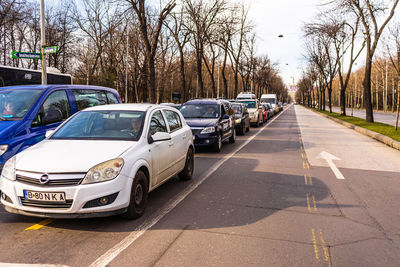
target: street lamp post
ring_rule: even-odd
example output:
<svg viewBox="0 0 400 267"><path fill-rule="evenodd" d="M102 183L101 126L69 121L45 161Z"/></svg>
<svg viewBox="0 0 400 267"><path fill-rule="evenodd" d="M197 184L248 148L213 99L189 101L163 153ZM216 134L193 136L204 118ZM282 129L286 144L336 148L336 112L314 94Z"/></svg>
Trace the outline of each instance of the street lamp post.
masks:
<svg viewBox="0 0 400 267"><path fill-rule="evenodd" d="M40 17L41 37L41 53L42 59L41 63L42 77L42 85L46 85L47 84L47 80L46 61L46 54L44 53L45 45L45 30L44 11L45 7L44 4L44 0L40 0Z"/></svg>

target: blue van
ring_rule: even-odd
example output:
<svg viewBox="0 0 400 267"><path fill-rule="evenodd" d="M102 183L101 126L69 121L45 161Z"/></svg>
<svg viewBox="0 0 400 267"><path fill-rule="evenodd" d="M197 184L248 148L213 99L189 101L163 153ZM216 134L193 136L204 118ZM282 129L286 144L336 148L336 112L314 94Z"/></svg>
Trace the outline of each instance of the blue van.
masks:
<svg viewBox="0 0 400 267"><path fill-rule="evenodd" d="M75 85L29 85L25 86L18 86L0 87L0 171L8 159L19 152L37 143L45 138L45 134L47 130L55 129L58 126L66 119L73 114L87 107L98 105L121 103L120 96L116 90L109 88L97 86Z"/></svg>

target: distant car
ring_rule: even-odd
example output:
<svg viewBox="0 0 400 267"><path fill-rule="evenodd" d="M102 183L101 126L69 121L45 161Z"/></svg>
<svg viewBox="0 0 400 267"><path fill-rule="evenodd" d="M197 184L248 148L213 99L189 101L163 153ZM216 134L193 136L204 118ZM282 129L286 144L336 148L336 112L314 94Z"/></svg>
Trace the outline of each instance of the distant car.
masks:
<svg viewBox="0 0 400 267"><path fill-rule="evenodd" d="M250 122L256 126L256 127L260 126L263 122L263 115L262 108L257 99L247 99L243 100L238 100L237 102L243 103L247 107L250 117Z"/></svg>
<svg viewBox="0 0 400 267"><path fill-rule="evenodd" d="M274 115L274 111L270 103L263 103L263 104L265 107L267 109L269 118L272 118Z"/></svg>
<svg viewBox="0 0 400 267"><path fill-rule="evenodd" d="M279 112L283 110L283 106L282 102L278 102L278 104Z"/></svg>
<svg viewBox="0 0 400 267"><path fill-rule="evenodd" d="M46 139L14 156L6 162L0 180L0 188L2 192L1 202L8 212L39 217L68 218L100 217L121 214L130 219L138 218L145 213L148 193L172 177L178 174L181 180L191 180L194 167L194 149L191 131L181 114L173 108L158 105L140 104L119 104L88 108L74 115L55 130L46 133Z"/></svg>
<svg viewBox="0 0 400 267"><path fill-rule="evenodd" d="M263 123L266 123L267 122L269 117L269 113L266 107L262 104L261 104L263 115Z"/></svg>
<svg viewBox="0 0 400 267"><path fill-rule="evenodd" d="M85 108L100 105L122 103L117 90L99 86L75 85L30 85L28 86L18 86L0 87L0 157L0 170L5 162L14 155L39 142L45 138L45 131L54 129L70 116L75 113Z"/></svg>
<svg viewBox="0 0 400 267"><path fill-rule="evenodd" d="M236 139L235 126L235 118L231 103L225 100L219 99L197 99L188 101L181 106L179 110L184 117L188 125L191 127L194 138L194 143L196 147L211 147L216 152L220 152L222 148L222 144L225 140L229 140L230 143L234 143Z"/></svg>
<svg viewBox="0 0 400 267"><path fill-rule="evenodd" d="M172 108L179 109L181 105L182 104L169 103L161 103L160 105L165 106L174 107Z"/></svg>
<svg viewBox="0 0 400 267"><path fill-rule="evenodd" d="M237 133L241 135L243 135L250 130L250 122L249 113L247 110L246 106L242 103L236 102L237 103L232 103L233 111L234 109L235 121L235 128Z"/></svg>
<svg viewBox="0 0 400 267"><path fill-rule="evenodd" d="M251 99L256 99L256 95L252 92L240 92L237 96L236 100Z"/></svg>

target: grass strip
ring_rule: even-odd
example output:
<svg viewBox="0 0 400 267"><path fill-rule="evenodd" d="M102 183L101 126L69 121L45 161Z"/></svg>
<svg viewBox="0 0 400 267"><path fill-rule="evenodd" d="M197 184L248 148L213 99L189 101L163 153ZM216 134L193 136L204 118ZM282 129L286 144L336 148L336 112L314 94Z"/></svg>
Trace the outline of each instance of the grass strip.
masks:
<svg viewBox="0 0 400 267"><path fill-rule="evenodd" d="M378 133L389 137L396 141L400 141L400 129L397 130L399 131L395 131L395 127L390 125L378 122L370 123L366 122L366 120L356 117L346 116L342 116L338 113L329 113L329 111L322 111L318 109L314 108L312 108L305 106L308 108L318 112L341 120L355 125Z"/></svg>

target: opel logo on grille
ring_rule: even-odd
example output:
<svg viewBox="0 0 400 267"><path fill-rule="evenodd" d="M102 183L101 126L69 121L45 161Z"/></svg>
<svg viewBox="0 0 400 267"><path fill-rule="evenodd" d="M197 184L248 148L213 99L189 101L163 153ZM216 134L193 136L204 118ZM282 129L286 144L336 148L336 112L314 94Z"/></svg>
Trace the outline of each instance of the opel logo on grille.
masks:
<svg viewBox="0 0 400 267"><path fill-rule="evenodd" d="M49 177L48 174L43 174L39 179L39 180L41 184L45 184L49 181Z"/></svg>

